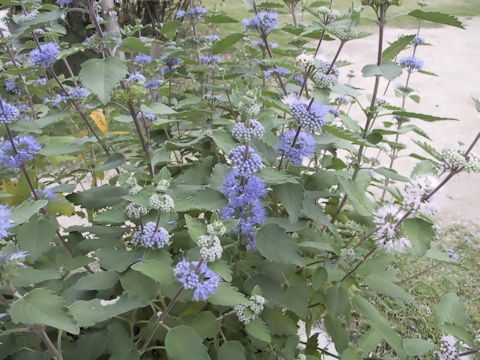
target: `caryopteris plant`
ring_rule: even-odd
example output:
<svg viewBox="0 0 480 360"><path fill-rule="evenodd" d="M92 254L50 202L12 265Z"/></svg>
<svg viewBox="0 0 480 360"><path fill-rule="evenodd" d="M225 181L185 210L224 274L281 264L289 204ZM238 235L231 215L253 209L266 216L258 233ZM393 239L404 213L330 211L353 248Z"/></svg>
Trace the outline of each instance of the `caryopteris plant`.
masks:
<svg viewBox="0 0 480 360"><path fill-rule="evenodd" d="M386 297L399 308L416 301L399 277L395 261L406 254L458 265L456 257L437 247L433 221L440 189L461 172L480 173L480 159L473 151L480 135L474 133L465 146L437 150L417 122L450 119L409 111L409 100L421 101L414 89L414 76L431 76L420 57L427 40L420 37L420 23L427 21L463 28L455 17L422 7L405 15L419 19L418 31L408 31L390 45L383 39L392 8L402 6L399 0L362 0L343 13L335 10L335 1L243 2L250 15L242 21L236 13L212 11L195 1L161 1L163 8L178 10L172 20L147 26L143 18L115 33L104 18L115 19L115 9L106 9L93 0L58 0L54 3L29 0L1 1L8 14L9 29L1 29L0 172L0 359L166 359L179 360L322 359L325 355L344 360L371 359L457 359L477 351L465 306L455 293L442 294L434 308L436 333L406 338L376 309L376 297ZM371 79L371 89L361 90L341 55L354 40L370 35L357 28L364 16L375 18L376 57L363 67L362 76ZM414 132L426 140L418 143L425 153L410 155L418 163L409 176L394 170L404 135ZM84 29L84 41L72 43L72 21L76 18L92 23ZM322 328L335 344L335 353L319 347L313 329ZM327 40L338 47L331 59L322 51ZM389 158L382 167L377 159Z"/></svg>

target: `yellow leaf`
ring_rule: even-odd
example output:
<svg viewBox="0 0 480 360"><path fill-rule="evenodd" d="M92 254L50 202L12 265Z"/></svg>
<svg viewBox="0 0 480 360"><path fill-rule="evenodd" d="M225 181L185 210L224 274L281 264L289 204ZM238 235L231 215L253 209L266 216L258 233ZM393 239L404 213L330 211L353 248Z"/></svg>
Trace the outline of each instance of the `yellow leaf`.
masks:
<svg viewBox="0 0 480 360"><path fill-rule="evenodd" d="M113 131L112 133L116 135L122 135L129 134L129 132L127 131Z"/></svg>
<svg viewBox="0 0 480 360"><path fill-rule="evenodd" d="M94 121L97 126L102 132L104 134L108 132L108 124L106 119L102 111L100 110L95 110L90 113L90 116Z"/></svg>

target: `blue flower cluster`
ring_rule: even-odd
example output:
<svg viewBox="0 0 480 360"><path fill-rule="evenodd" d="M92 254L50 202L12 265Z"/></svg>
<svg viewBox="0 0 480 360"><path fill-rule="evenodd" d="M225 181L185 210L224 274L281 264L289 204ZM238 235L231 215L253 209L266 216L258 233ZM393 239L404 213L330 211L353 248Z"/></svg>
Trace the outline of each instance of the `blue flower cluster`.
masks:
<svg viewBox="0 0 480 360"><path fill-rule="evenodd" d="M220 37L219 36L215 34L210 34L212 35L207 35L203 37L203 39L209 42L215 42L220 40Z"/></svg>
<svg viewBox="0 0 480 360"><path fill-rule="evenodd" d="M423 61L413 56L409 56L411 57L406 57L399 60L400 65L405 68L409 71L417 70L418 71L422 70L424 63Z"/></svg>
<svg viewBox="0 0 480 360"><path fill-rule="evenodd" d="M297 137L294 145L292 146L294 140L296 136L297 130L293 129L289 129L285 134L281 136L278 148L279 155L291 163L297 165L301 165L304 158L308 158L312 156L315 150L315 141L313 136L303 131L300 131Z"/></svg>
<svg viewBox="0 0 480 360"><path fill-rule="evenodd" d="M137 64L142 65L149 64L153 61L152 60L151 56L144 54L139 54L141 55L137 55L134 60Z"/></svg>
<svg viewBox="0 0 480 360"><path fill-rule="evenodd" d="M179 10L176 15L176 18L179 19L183 18L194 19L203 17L207 12L207 9L204 7L194 7L190 9L185 11L183 10Z"/></svg>
<svg viewBox="0 0 480 360"><path fill-rule="evenodd" d="M155 89L159 87L162 83L162 81L158 79L154 78L148 81L144 84L145 88L150 89Z"/></svg>
<svg viewBox="0 0 480 360"><path fill-rule="evenodd" d="M200 263L195 261L191 262L184 259L178 263L174 269L174 274L177 280L181 283L185 289L194 289L193 299L196 301L206 301L208 297L216 292L220 279L220 277L208 268L204 262Z"/></svg>
<svg viewBox="0 0 480 360"><path fill-rule="evenodd" d="M255 151L255 150L250 147L247 149L245 145L239 145L230 151L228 155L233 167L234 167L240 176L248 177L252 175L258 171L264 166L261 158Z"/></svg>
<svg viewBox="0 0 480 360"><path fill-rule="evenodd" d="M7 79L5 82L5 89L8 93L9 92L16 94L20 94L23 89L23 86L18 86L15 80L13 79Z"/></svg>
<svg viewBox="0 0 480 360"><path fill-rule="evenodd" d="M263 137L265 130L262 124L258 120L251 119L249 122L249 126L246 125L246 123L240 122L233 127L232 132L233 137L239 141L244 142L250 141L251 137L256 137L260 138Z"/></svg>
<svg viewBox="0 0 480 360"><path fill-rule="evenodd" d="M276 74L280 76L285 76L291 74L291 71L285 68L281 67L276 67L275 69L269 70L264 71L264 77L267 78L271 77L273 75L271 74Z"/></svg>
<svg viewBox="0 0 480 360"><path fill-rule="evenodd" d="M266 218L266 211L262 202L261 198L265 196L267 192L266 186L263 180L253 175L246 178L241 175L238 170L234 168L227 174L222 187L222 192L228 200L228 205L221 210L222 219L227 220L240 220L234 231L240 235L244 235L252 247L258 225L262 224Z"/></svg>
<svg viewBox="0 0 480 360"><path fill-rule="evenodd" d="M347 97L342 95L335 98L335 103L338 105L346 105L350 103L350 101Z"/></svg>
<svg viewBox="0 0 480 360"><path fill-rule="evenodd" d="M74 1L72 0L56 0L56 4L63 7L69 5Z"/></svg>
<svg viewBox="0 0 480 360"><path fill-rule="evenodd" d="M251 42L252 46L258 46L264 48L265 48L265 42L261 40L255 40ZM270 48L278 48L278 43L273 41L268 41Z"/></svg>
<svg viewBox="0 0 480 360"><path fill-rule="evenodd" d="M70 97L73 99L78 99L85 98L89 96L90 92L87 88L78 86L77 86L70 90Z"/></svg>
<svg viewBox="0 0 480 360"><path fill-rule="evenodd" d="M0 163L7 167L16 168L21 167L26 161L34 159L34 158L37 153L41 148L40 144L31 136L16 136L13 140L15 147L15 151L13 148L11 142L7 140L0 143Z"/></svg>
<svg viewBox="0 0 480 360"><path fill-rule="evenodd" d="M173 70L178 65L184 61L181 58L177 57L171 57L164 59L164 61L165 66L163 67L162 68L162 74L164 75L168 73Z"/></svg>
<svg viewBox="0 0 480 360"><path fill-rule="evenodd" d="M4 239L6 237L10 234L8 231L12 226L14 221L10 220L11 213L9 208L5 205L0 205L0 240Z"/></svg>
<svg viewBox="0 0 480 360"><path fill-rule="evenodd" d="M34 87L39 87L45 85L47 81L47 78L38 78L33 84Z"/></svg>
<svg viewBox="0 0 480 360"><path fill-rule="evenodd" d="M425 39L423 37L417 36L413 39L412 40L412 44L415 46L417 46L425 43Z"/></svg>
<svg viewBox="0 0 480 360"><path fill-rule="evenodd" d="M134 245L138 245L142 246L146 248L155 248L159 249L164 247L168 243L169 239L169 234L167 230L162 227L157 227L157 224L153 222L148 222L135 233L133 237L133 241Z"/></svg>
<svg viewBox="0 0 480 360"><path fill-rule="evenodd" d="M220 62L221 57L216 55L212 56L209 56L203 55L201 56L200 57L200 63L208 65L212 65L217 64Z"/></svg>
<svg viewBox="0 0 480 360"><path fill-rule="evenodd" d="M334 108L329 108L328 111L328 113L332 114L335 117L339 117L340 115L340 111L338 109Z"/></svg>
<svg viewBox="0 0 480 360"><path fill-rule="evenodd" d="M251 19L243 19L243 23L244 27L248 30L257 30L266 32L270 32L276 28L278 19L278 14L274 12L260 12Z"/></svg>
<svg viewBox="0 0 480 360"><path fill-rule="evenodd" d="M325 116L329 109L321 103L314 102L309 105L308 106L304 100L296 99L290 107L290 111L292 115L295 119L299 121L300 125L305 129L312 132L317 128L322 128L325 121Z"/></svg>
<svg viewBox="0 0 480 360"><path fill-rule="evenodd" d="M4 123L6 124L11 123L17 120L19 115L19 111L15 106L8 103L3 100L0 100L0 123Z"/></svg>
<svg viewBox="0 0 480 360"><path fill-rule="evenodd" d="M143 82L146 80L145 77L145 76L138 72L130 73L127 79L128 82Z"/></svg>
<svg viewBox="0 0 480 360"><path fill-rule="evenodd" d="M56 61L58 57L60 50L58 44L54 43L46 43L39 46L41 47L35 49L30 52L30 58L31 62L34 66L39 67L47 68L53 65Z"/></svg>

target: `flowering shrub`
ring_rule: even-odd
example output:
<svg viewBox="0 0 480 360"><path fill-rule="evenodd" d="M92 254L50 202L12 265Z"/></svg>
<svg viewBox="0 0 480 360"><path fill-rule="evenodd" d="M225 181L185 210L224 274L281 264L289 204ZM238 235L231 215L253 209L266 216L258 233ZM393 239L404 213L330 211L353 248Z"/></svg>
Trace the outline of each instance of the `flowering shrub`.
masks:
<svg viewBox="0 0 480 360"><path fill-rule="evenodd" d="M413 156L419 163L408 177L395 171L395 162L404 147L399 136L412 131L429 139L411 120L439 121L447 118L408 111L408 99L414 99L412 84L417 74L429 75L418 51L427 41L417 34L403 36L387 46L382 38L391 7L401 5L399 0L363 0L344 14L332 9L336 1L295 1L256 4L253 0L243 0L251 16L245 19L209 10L193 1L181 6L173 19L151 29L156 38L141 36L144 24L125 25L121 33L109 32L94 0L57 0L56 4L21 1L8 2L17 26L11 35L2 30L2 81L0 108L1 135L0 252L0 352L2 358L110 359L321 359L324 354L343 359L406 359L420 356L456 359L470 352L476 341L468 329L468 313L456 293L443 294L435 309L436 337L403 338L376 308L372 294L390 297L400 306L416 301L397 277L396 260L405 253L455 264L456 258L436 245L432 217L439 190L461 172L480 173L480 158L472 152L480 133L465 147L436 150L432 144L417 142L426 154ZM373 79L373 91L360 91L340 59L349 42L368 35L356 28L364 12L377 16L379 42L376 63L363 66L362 75ZM66 14L90 17L86 40L80 43L66 43ZM463 26L454 16L418 9L406 16L458 27ZM335 344L336 355L319 347L311 329L322 325ZM322 46L327 39L338 42L338 50L331 60L322 56ZM89 57L76 73L69 62L83 51ZM360 318L367 322L370 330L359 338L353 329ZM389 156L389 167L378 165L378 152ZM224 35L224 23L237 24L236 32ZM406 74L406 82L391 89L388 84ZM298 327L306 328L307 342L298 338ZM388 90L399 98L394 101L379 96ZM300 11L309 14L305 25L296 18ZM358 117L350 114L352 107L360 111Z"/></svg>

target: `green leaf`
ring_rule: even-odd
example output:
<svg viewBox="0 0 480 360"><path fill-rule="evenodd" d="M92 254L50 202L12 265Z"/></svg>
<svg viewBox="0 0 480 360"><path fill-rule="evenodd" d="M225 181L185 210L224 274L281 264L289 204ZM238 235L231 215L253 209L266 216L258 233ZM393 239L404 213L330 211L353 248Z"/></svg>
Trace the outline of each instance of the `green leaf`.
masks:
<svg viewBox="0 0 480 360"><path fill-rule="evenodd" d="M434 349L435 345L429 341L421 339L412 338L410 339L404 339L403 342L403 346L407 355L410 356L421 356L426 354Z"/></svg>
<svg viewBox="0 0 480 360"><path fill-rule="evenodd" d="M233 138L229 132L223 131L215 131L207 135L213 139L216 145L225 153L229 153L232 149L238 145Z"/></svg>
<svg viewBox="0 0 480 360"><path fill-rule="evenodd" d="M40 200L36 201L32 200L27 200L21 204L13 208L12 207L10 219L14 222L15 225L19 225L29 220L31 217L48 204L48 200Z"/></svg>
<svg viewBox="0 0 480 360"><path fill-rule="evenodd" d="M130 269L121 274L120 279L121 284L126 294L139 297L148 301L152 300L156 297L159 290L159 286L155 282L154 280L140 272Z"/></svg>
<svg viewBox="0 0 480 360"><path fill-rule="evenodd" d="M448 25L460 28L465 29L461 21L458 20L458 18L452 15L439 12L429 12L417 9L413 11L408 14L409 15L416 18L440 24Z"/></svg>
<svg viewBox="0 0 480 360"><path fill-rule="evenodd" d="M395 180L404 182L408 182L409 180L408 178L399 174L394 170L392 169L388 169L384 167L379 168L373 170L375 171L375 172L387 178Z"/></svg>
<svg viewBox="0 0 480 360"><path fill-rule="evenodd" d="M202 343L202 339L193 328L184 325L180 325L168 331L165 340L165 346L167 354L169 360L210 360L207 349Z"/></svg>
<svg viewBox="0 0 480 360"><path fill-rule="evenodd" d="M417 255L421 256L425 254L430 247L430 243L435 237L435 233L432 227L432 225L424 220L417 218L410 218L403 221L402 227L404 235L409 239L412 245L410 252Z"/></svg>
<svg viewBox="0 0 480 360"><path fill-rule="evenodd" d="M217 352L217 360L246 360L245 354L245 350L242 344L238 341L227 341L223 343L220 347Z"/></svg>
<svg viewBox="0 0 480 360"><path fill-rule="evenodd" d="M114 153L105 161L103 165L97 168L93 169L93 171L98 172L106 171L109 170L114 169L120 166L125 162L125 156L119 153Z"/></svg>
<svg viewBox="0 0 480 360"><path fill-rule="evenodd" d="M16 300L10 307L9 312L11 318L14 323L33 324L39 324L46 325L61 329L73 334L78 334L80 329L72 317L67 311L64 300L52 291L44 288L36 288L20 299Z"/></svg>
<svg viewBox="0 0 480 360"><path fill-rule="evenodd" d="M454 293L448 293L443 295L439 303L436 308L435 313L435 322L438 327L446 323L456 325L460 327L465 328L468 324L468 315L467 310L465 305L459 297Z"/></svg>
<svg viewBox="0 0 480 360"><path fill-rule="evenodd" d="M330 287L326 292L325 299L325 303L327 310L329 314L335 317L340 315L344 315L349 305L349 294L347 290L342 287Z"/></svg>
<svg viewBox="0 0 480 360"><path fill-rule="evenodd" d="M99 262L102 267L109 270L118 272L122 272L126 270L130 265L138 261L144 255L144 251L141 248L133 250L127 250L123 248L105 248L99 250L95 252L95 256L99 258Z"/></svg>
<svg viewBox="0 0 480 360"><path fill-rule="evenodd" d="M141 104L141 110L146 113L154 114L159 115L170 115L177 114L177 112L166 105L162 103L159 102L151 104L149 106Z"/></svg>
<svg viewBox="0 0 480 360"><path fill-rule="evenodd" d="M14 279L12 279L12 284L16 287L24 287L32 284L36 284L44 281L62 278L59 272L55 270L47 269L22 268L21 268L16 272Z"/></svg>
<svg viewBox="0 0 480 360"><path fill-rule="evenodd" d="M355 350L351 348L347 348L344 352L342 352L340 360L363 360L363 356L362 358Z"/></svg>
<svg viewBox="0 0 480 360"><path fill-rule="evenodd" d="M237 288L226 283L221 282L218 287L216 293L210 296L208 299L209 302L215 305L230 306L234 306L238 304L248 305L249 301L244 294L240 293Z"/></svg>
<svg viewBox="0 0 480 360"><path fill-rule="evenodd" d="M326 329L328 333L332 338L335 344L335 347L338 352L341 353L347 349L348 345L349 335L344 326L342 322L338 318L333 316L329 314L326 314L324 321Z"/></svg>
<svg viewBox="0 0 480 360"><path fill-rule="evenodd" d="M225 261L221 260L217 260L217 261L208 264L208 268L214 272L218 275L222 277L225 281L230 282L231 282L232 278L232 271L231 269Z"/></svg>
<svg viewBox="0 0 480 360"><path fill-rule="evenodd" d="M191 210L216 210L220 209L226 205L227 203L224 196L218 191L211 189L206 189L199 191L190 191L181 193L177 192L177 198L175 198L175 211L179 212L183 212Z"/></svg>
<svg viewBox="0 0 480 360"><path fill-rule="evenodd" d="M415 35L404 35L392 43L391 43L389 47L384 50L382 54L382 62L390 62L394 60L396 56L408 46L415 37Z"/></svg>
<svg viewBox="0 0 480 360"><path fill-rule="evenodd" d="M304 260L298 255L299 251L298 246L285 232L279 225L273 224L267 224L259 230L256 236L256 246L261 255L273 262L294 264L300 266L304 266Z"/></svg>
<svg viewBox="0 0 480 360"><path fill-rule="evenodd" d="M69 143L52 143L44 146L39 152L41 155L53 157L53 156L57 156L61 155L74 153L79 152L84 150L84 147L81 145Z"/></svg>
<svg viewBox="0 0 480 360"><path fill-rule="evenodd" d="M223 52L232 46L244 37L244 34L240 33L233 33L215 43L212 48L212 53L214 54L218 54Z"/></svg>
<svg viewBox="0 0 480 360"><path fill-rule="evenodd" d="M365 283L371 288L379 293L406 301L407 302L413 302L414 300L413 296L396 284L388 279L385 274L377 273L373 273L365 278Z"/></svg>
<svg viewBox="0 0 480 360"><path fill-rule="evenodd" d="M104 290L112 288L118 281L118 274L114 272L108 271L104 271L92 274L88 274L84 277L80 278L74 286L75 289L80 290Z"/></svg>
<svg viewBox="0 0 480 360"><path fill-rule="evenodd" d="M138 262L131 266L132 269L141 273L149 277L157 282L161 285L168 285L174 282L174 278L172 268L170 265L170 263L159 259L149 259Z"/></svg>
<svg viewBox="0 0 480 360"><path fill-rule="evenodd" d="M458 121L458 119L452 118L440 117L431 115L415 113L411 112L399 111L395 111L391 114L393 115L397 115L405 117L414 118L420 119L429 122L442 121L449 120L453 120Z"/></svg>
<svg viewBox="0 0 480 360"><path fill-rule="evenodd" d="M186 220L187 229L192 240L195 244L197 243L200 236L205 235L207 234L206 229L206 227L198 222L198 221L187 214L185 214L185 222Z"/></svg>
<svg viewBox="0 0 480 360"><path fill-rule="evenodd" d="M238 20L236 20L228 16L224 15L211 15L205 17L205 21L209 23L238 23Z"/></svg>
<svg viewBox="0 0 480 360"><path fill-rule="evenodd" d="M366 195L365 190L359 183L352 180L348 178L339 177L339 182L343 190L347 196L347 200L351 203L357 212L362 216L371 216L373 210L373 206L372 202Z"/></svg>
<svg viewBox="0 0 480 360"><path fill-rule="evenodd" d="M391 327L387 321L369 301L360 296L355 296L353 299L353 304L362 315L366 317L369 322L369 325L376 330L377 330L380 335L392 348L400 359L406 359L406 355L403 348L402 339Z"/></svg>
<svg viewBox="0 0 480 360"><path fill-rule="evenodd" d="M32 261L36 261L43 254L51 249L52 245L51 245L56 239L57 223L56 218L52 217L53 218L41 218L35 221L31 221L20 226L16 231L16 236L18 241L19 249L29 252L29 259Z"/></svg>
<svg viewBox="0 0 480 360"><path fill-rule="evenodd" d="M373 64L364 66L362 70L363 77L382 76L388 80L392 81L402 74L402 67L394 62L388 62L382 64L378 66Z"/></svg>
<svg viewBox="0 0 480 360"><path fill-rule="evenodd" d="M121 51L137 53L150 54L150 47L145 44L142 40L136 37L128 37L123 39L119 47L120 52Z"/></svg>
<svg viewBox="0 0 480 360"><path fill-rule="evenodd" d="M264 180L267 184L273 185L277 185L287 183L298 183L297 179L293 176L286 173L287 172L279 171L277 170L269 167L265 167L258 172L258 177L259 177Z"/></svg>
<svg viewBox="0 0 480 360"><path fill-rule="evenodd" d="M256 318L256 319L252 321L247 325L245 327L246 332L251 336L255 338L264 342L269 343L271 342L270 332L264 321L260 318Z"/></svg>
<svg viewBox="0 0 480 360"><path fill-rule="evenodd" d="M168 38L171 39L175 37L177 30L181 25L182 24L180 21L174 20L170 20L166 22L165 22L162 28L158 30L159 33L164 35Z"/></svg>
<svg viewBox="0 0 480 360"><path fill-rule="evenodd" d="M210 338L214 338L218 334L220 329L219 322L216 317L212 312L208 311L202 311L201 313L193 315L183 318L185 320L185 324L191 327L204 339Z"/></svg>
<svg viewBox="0 0 480 360"><path fill-rule="evenodd" d="M80 300L74 302L70 307L70 312L81 327L89 327L134 309L144 307L149 305L149 301L144 300L136 296L128 296L124 294L122 296L109 300L93 299L88 301Z"/></svg>
<svg viewBox="0 0 480 360"><path fill-rule="evenodd" d="M120 187L116 187L108 185L102 185L102 186L93 188L82 192L77 192L66 196L67 199L77 205L80 205L85 208L90 209L99 209L111 206L117 205L123 201L122 197L128 194L127 190Z"/></svg>
<svg viewBox="0 0 480 360"><path fill-rule="evenodd" d="M274 189L279 201L282 202L286 210L289 215L289 219L291 223L297 222L302 209L303 198L303 194L304 190L302 185L298 184L293 184L282 184L275 187Z"/></svg>
<svg viewBox="0 0 480 360"><path fill-rule="evenodd" d="M84 62L81 66L79 77L84 85L94 94L99 98L101 102L105 104L110 100L113 90L126 75L128 71L127 67L124 61L117 57L112 56L104 59L90 59Z"/></svg>
<svg viewBox="0 0 480 360"><path fill-rule="evenodd" d="M477 112L480 112L480 101L478 99L474 98L473 99Z"/></svg>

